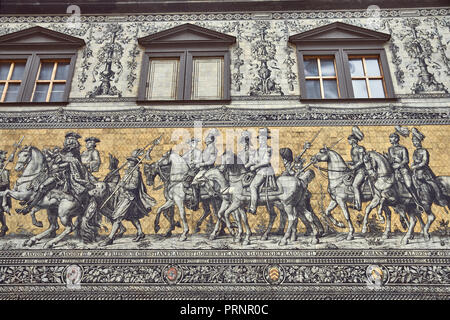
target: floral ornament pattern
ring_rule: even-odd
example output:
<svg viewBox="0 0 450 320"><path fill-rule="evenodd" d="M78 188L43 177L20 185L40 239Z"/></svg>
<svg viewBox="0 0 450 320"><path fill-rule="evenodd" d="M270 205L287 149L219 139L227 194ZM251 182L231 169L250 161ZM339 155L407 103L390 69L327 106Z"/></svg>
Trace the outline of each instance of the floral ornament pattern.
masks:
<svg viewBox="0 0 450 320"><path fill-rule="evenodd" d="M101 38L96 39L96 44L104 44L98 55L98 62L94 68L93 73L94 81L95 83L97 74L100 78L101 83L86 95L90 98L102 95L117 96L121 97L123 93L112 84L113 80L116 84L119 80L119 75L123 72L123 67L121 61L124 52L124 48L121 41L126 43L126 38L123 38L124 30L121 24L107 24L105 33L103 33ZM117 71L112 71L114 66ZM100 69L104 69L101 72Z"/></svg>
<svg viewBox="0 0 450 320"><path fill-rule="evenodd" d="M251 37L247 37L247 40L251 40L252 37L258 39L251 44L251 51L252 61L256 61L250 63L250 67L253 67L255 73L255 77L249 91L250 96L270 95L271 94L284 95L280 85L277 83L272 75L273 69L279 69L276 60L276 48L275 43L279 40L276 36L270 32L270 23L266 21L259 21L254 24L254 32Z"/></svg>
<svg viewBox="0 0 450 320"><path fill-rule="evenodd" d="M440 65L435 62L431 59L431 56L434 52L430 39L434 39L436 35L430 31L425 31L418 28L420 25L420 20L413 18L403 20L403 26L406 27L408 32L400 36L402 40L405 40L404 46L408 54L411 58L415 59L417 63L407 65L409 71L418 73L418 79L411 89L413 93L432 92L443 92L448 93L448 89L441 83L436 80L435 75L430 72L430 68L440 69Z"/></svg>

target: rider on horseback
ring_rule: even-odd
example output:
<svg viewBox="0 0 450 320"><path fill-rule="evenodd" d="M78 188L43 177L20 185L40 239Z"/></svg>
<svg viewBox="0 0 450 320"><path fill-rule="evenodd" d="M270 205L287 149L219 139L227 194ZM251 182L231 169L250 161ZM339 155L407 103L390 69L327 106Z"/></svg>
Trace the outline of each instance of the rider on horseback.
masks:
<svg viewBox="0 0 450 320"><path fill-rule="evenodd" d="M6 151L0 150L0 166L1 170L0 179L0 191L6 190L10 188L10 171L5 168L6 155L7 153ZM0 232L0 237L4 236L8 230L6 223L5 214L3 213L8 212L9 215L9 210L11 206L11 198L8 197L5 203L0 203L0 221L2 225Z"/></svg>
<svg viewBox="0 0 450 320"><path fill-rule="evenodd" d="M409 130L398 126L396 126L396 132L392 133L389 137L392 145L388 150L388 158L395 173L395 177L398 182L402 181L406 188L413 198L416 204L420 204L416 189L412 183L412 179L410 170L409 165L409 156L407 148L399 144L400 137L399 134L403 136L409 136Z"/></svg>
<svg viewBox="0 0 450 320"><path fill-rule="evenodd" d="M189 170L186 175L184 184L186 188L191 188L193 195L192 207L191 209L195 211L198 210L199 196L197 193L200 191L195 187L190 184L199 171L197 165L202 162L202 151L196 147L200 139L192 138L186 142L189 146L189 150L181 157L185 160L189 167Z"/></svg>
<svg viewBox="0 0 450 320"><path fill-rule="evenodd" d="M259 143L259 147L255 154L253 161L248 162L244 167L256 172L256 174L252 181L250 185L250 205L248 210L252 214L256 214L256 207L258 199L258 189L264 182L268 183L270 179L274 180L274 171L271 165L272 149L271 147L267 145L267 140L271 138L269 134L270 134L270 130L267 128L260 128L258 138ZM266 187L270 187L267 184Z"/></svg>
<svg viewBox="0 0 450 320"><path fill-rule="evenodd" d="M47 155L51 160L47 178L39 186L37 191L22 209L15 209L19 213L26 214L30 212L34 206L36 206L49 191L57 187L62 187L63 191L70 194L80 201L84 200L84 196L92 183L87 175L87 171L81 163L81 159L79 150L80 146L78 139L82 137L74 132L68 132L65 137L64 146L62 150L55 148L53 152L47 151Z"/></svg>
<svg viewBox="0 0 450 320"><path fill-rule="evenodd" d="M417 129L413 127L412 132L412 140L413 144L416 148L413 154L413 163L411 167L413 171L414 182L417 188L425 192L429 198L431 198L427 191L427 188L423 188L423 184L429 184L433 188L436 198L438 205L446 207L448 203L444 196L439 184L436 179L436 176L433 172L429 166L429 162L430 158L429 153L426 149L422 147L422 142L426 136Z"/></svg>
<svg viewBox="0 0 450 320"><path fill-rule="evenodd" d="M352 146L351 153L352 163L348 165L348 168L353 171L355 176L353 182L352 187L354 192L355 200L355 207L357 210L361 210L361 191L360 189L365 179L366 175L366 171L364 165L364 156L366 155L366 151L364 147L358 145L358 142L362 141L364 135L358 127L354 126L352 129L352 133L348 137L348 143Z"/></svg>

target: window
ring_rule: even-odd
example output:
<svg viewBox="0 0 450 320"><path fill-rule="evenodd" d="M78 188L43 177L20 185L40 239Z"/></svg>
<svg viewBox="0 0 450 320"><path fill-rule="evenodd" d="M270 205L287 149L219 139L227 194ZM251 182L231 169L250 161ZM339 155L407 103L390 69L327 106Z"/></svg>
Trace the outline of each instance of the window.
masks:
<svg viewBox="0 0 450 320"><path fill-rule="evenodd" d="M321 27L299 34L290 37L289 41L297 46L299 73L301 99L379 99L394 98L393 86L388 69L388 65L383 45L390 37L389 35L337 22L326 26Z"/></svg>
<svg viewBox="0 0 450 320"><path fill-rule="evenodd" d="M37 80L36 78L32 99L33 102L46 102L63 101L64 95L70 64L70 60L51 61L53 60L44 60L40 63Z"/></svg>
<svg viewBox="0 0 450 320"><path fill-rule="evenodd" d="M17 60L15 61L0 61L0 102L12 102L17 100L18 93L22 83L26 60Z"/></svg>
<svg viewBox="0 0 450 320"><path fill-rule="evenodd" d="M309 96L312 98L339 98L340 96L338 84L336 65L334 57L328 56L304 56L304 60L305 86Z"/></svg>
<svg viewBox="0 0 450 320"><path fill-rule="evenodd" d="M184 102L204 100L214 102L222 102L230 99L230 85L231 81L230 70L230 56L228 47L236 41L234 37L189 24L185 24L180 26L142 38L138 39L139 43L146 48L142 67L139 94L139 101L156 102Z"/></svg>
<svg viewBox="0 0 450 320"><path fill-rule="evenodd" d="M85 44L83 40L40 27L34 27L18 32L0 36L0 103L35 103L67 102L70 85L74 69L77 49Z"/></svg>

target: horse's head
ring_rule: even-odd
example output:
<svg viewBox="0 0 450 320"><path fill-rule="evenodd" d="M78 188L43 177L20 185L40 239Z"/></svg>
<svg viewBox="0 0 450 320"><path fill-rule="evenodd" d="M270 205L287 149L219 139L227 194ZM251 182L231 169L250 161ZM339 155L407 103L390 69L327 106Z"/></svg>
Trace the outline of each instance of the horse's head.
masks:
<svg viewBox="0 0 450 320"><path fill-rule="evenodd" d="M327 162L329 159L329 153L330 149L325 146L324 147L320 149L320 150L317 154L312 157L311 156L311 161L314 162Z"/></svg>
<svg viewBox="0 0 450 320"><path fill-rule="evenodd" d="M20 172L24 170L30 162L32 158L32 147L30 146L24 146L19 152L17 156L18 159L16 165L14 169L18 172Z"/></svg>

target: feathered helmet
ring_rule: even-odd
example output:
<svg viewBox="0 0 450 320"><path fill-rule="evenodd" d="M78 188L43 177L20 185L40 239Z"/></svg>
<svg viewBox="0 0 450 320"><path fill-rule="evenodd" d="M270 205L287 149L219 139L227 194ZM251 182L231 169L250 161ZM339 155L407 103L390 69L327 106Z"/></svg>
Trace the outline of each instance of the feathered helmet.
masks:
<svg viewBox="0 0 450 320"><path fill-rule="evenodd" d="M215 141L215 138L220 135L220 131L218 129L214 128L212 129L211 129L208 133L206 137L206 140L212 139L210 140Z"/></svg>
<svg viewBox="0 0 450 320"><path fill-rule="evenodd" d="M352 129L352 134L349 135L348 139L354 139L359 142L359 141L363 140L364 136L363 132L360 130L358 126L354 126Z"/></svg>
<svg viewBox="0 0 450 320"><path fill-rule="evenodd" d="M414 128L413 127L412 132L413 137L417 138L419 141L423 141L425 137L426 136L417 129L418 128Z"/></svg>
<svg viewBox="0 0 450 320"><path fill-rule="evenodd" d="M141 159L138 157L142 155L142 153L141 149L137 149L133 151L130 157L127 157L127 160L133 162L137 163L137 161L138 163Z"/></svg>
<svg viewBox="0 0 450 320"><path fill-rule="evenodd" d="M399 126L395 126L395 133L396 133L404 137L408 137L410 132L408 128Z"/></svg>
<svg viewBox="0 0 450 320"><path fill-rule="evenodd" d="M246 139L248 142L249 140L249 144L252 145L251 138L251 132L247 130L244 130L241 134L239 141L240 144L245 144Z"/></svg>

